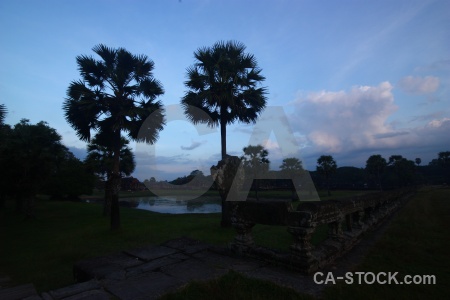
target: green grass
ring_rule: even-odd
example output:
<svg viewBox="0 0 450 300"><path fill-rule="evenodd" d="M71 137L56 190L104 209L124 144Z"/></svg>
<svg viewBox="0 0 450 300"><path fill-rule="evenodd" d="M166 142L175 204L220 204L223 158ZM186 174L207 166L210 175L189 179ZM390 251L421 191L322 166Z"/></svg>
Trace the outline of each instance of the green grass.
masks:
<svg viewBox="0 0 450 300"><path fill-rule="evenodd" d="M376 299L446 299L450 293L450 236L449 232L450 224L450 189L427 190L422 189L399 213L383 236L371 250L363 262L358 266L356 271L369 272L399 272L396 278L400 279L407 275L436 275L437 285L382 285L378 284L368 285L346 285L341 283L326 290L326 299L344 299L353 298Z"/></svg>
<svg viewBox="0 0 450 300"><path fill-rule="evenodd" d="M206 282L195 282L188 284L188 286L180 291L168 294L160 298L162 300L200 299L212 299L221 300L240 299L245 300L249 299L254 300L261 300L265 299L269 300L276 299L315 299L308 295L300 295L293 290L293 289L282 287L270 282L245 277L238 273L231 271L218 279Z"/></svg>

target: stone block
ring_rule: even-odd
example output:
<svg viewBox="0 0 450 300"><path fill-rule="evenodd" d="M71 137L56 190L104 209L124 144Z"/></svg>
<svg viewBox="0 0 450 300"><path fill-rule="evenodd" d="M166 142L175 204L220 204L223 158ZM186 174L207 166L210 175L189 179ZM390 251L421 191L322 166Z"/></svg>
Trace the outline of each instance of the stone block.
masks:
<svg viewBox="0 0 450 300"><path fill-rule="evenodd" d="M141 248L124 251L124 253L137 258L144 261L149 261L176 253L178 251L172 248L167 247L163 246L146 246L148 247L143 247Z"/></svg>
<svg viewBox="0 0 450 300"><path fill-rule="evenodd" d="M38 296L38 295L35 288L33 284L25 284L19 286L1 289L0 292L0 299L5 300L9 300L26 298L32 296Z"/></svg>
<svg viewBox="0 0 450 300"><path fill-rule="evenodd" d="M89 281L72 285L60 289L54 290L49 292L50 296L55 300L59 300L62 299L78 294L85 292L85 291L96 290L101 288L100 284L96 280L92 280L90 281Z"/></svg>
<svg viewBox="0 0 450 300"><path fill-rule="evenodd" d="M160 272L148 272L141 276L133 277L121 281L107 280L104 281L104 285L105 289L116 297L122 300L153 299L157 299L162 295L173 290L174 289L181 286L183 282L173 277Z"/></svg>

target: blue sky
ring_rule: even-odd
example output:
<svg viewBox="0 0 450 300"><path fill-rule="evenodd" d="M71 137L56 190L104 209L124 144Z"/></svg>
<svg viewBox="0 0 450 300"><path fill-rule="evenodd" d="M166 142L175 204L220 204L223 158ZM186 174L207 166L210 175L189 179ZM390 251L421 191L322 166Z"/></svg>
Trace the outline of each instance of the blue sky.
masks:
<svg viewBox="0 0 450 300"><path fill-rule="evenodd" d="M268 112L275 111L274 106L283 108L284 113L276 115L290 127L293 146L286 150L274 135L261 141L269 150L272 169L277 169L284 154L301 158L308 169L315 169L315 162L321 154L332 154L339 166L363 167L370 154L382 154L385 158L398 153L410 159L420 157L425 165L440 152L450 150L450 1L201 1L193 0L135 1L2 1L0 6L0 103L6 104L9 112L5 123L13 124L26 117L33 123L45 120L60 133L66 146L81 156L85 146L63 118L62 105L69 82L80 78L74 57L82 54L93 55L92 47L100 43L113 47L123 47L135 54L145 54L155 62L154 76L163 84L165 93L160 99L164 105L176 107L186 90L184 85L186 68L194 63L193 53L199 47L210 46L219 40L235 40L245 43L248 52L255 55L266 79L263 85L268 88ZM193 125L173 115L173 120L167 124L154 148L157 165L149 160L145 145L133 145L138 163L134 176L143 179L154 176L158 179L171 179L199 168L209 175L209 169L220 157L220 130L200 130L201 136ZM254 125L236 124L228 128L228 154L241 155L243 147L249 144Z"/></svg>

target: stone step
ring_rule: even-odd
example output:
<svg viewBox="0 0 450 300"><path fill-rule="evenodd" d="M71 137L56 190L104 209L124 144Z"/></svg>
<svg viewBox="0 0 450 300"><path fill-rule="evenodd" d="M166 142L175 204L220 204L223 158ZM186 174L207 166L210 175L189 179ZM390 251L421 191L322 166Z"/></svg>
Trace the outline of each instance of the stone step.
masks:
<svg viewBox="0 0 450 300"><path fill-rule="evenodd" d="M37 299L40 299L35 288L33 284L26 284L18 286L7 288L0 289L0 299L5 300L15 300L22 299L26 298L33 299L33 297Z"/></svg>
<svg viewBox="0 0 450 300"><path fill-rule="evenodd" d="M65 299L80 294L87 294L84 292L89 292L96 291L100 292L101 287L97 280L91 280L86 282L74 284L73 285L62 288L48 292L48 294L53 298L51 299L58 300Z"/></svg>

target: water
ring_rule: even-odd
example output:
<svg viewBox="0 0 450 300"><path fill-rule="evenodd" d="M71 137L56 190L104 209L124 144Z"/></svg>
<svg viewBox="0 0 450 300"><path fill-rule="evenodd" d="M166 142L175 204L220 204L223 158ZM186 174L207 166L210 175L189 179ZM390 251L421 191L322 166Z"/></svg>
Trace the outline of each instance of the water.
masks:
<svg viewBox="0 0 450 300"><path fill-rule="evenodd" d="M214 198L209 198L205 197L200 200L185 200L175 197L163 197L154 196L150 197L145 197L123 198L119 199L122 201L138 202L137 209L141 209L161 213L177 214L198 213L217 213L221 212L221 208L220 199Z"/></svg>

